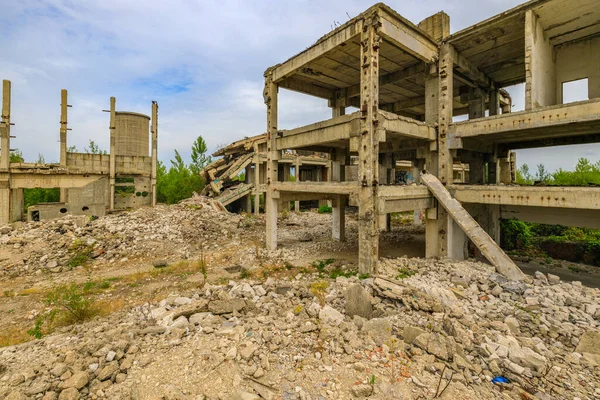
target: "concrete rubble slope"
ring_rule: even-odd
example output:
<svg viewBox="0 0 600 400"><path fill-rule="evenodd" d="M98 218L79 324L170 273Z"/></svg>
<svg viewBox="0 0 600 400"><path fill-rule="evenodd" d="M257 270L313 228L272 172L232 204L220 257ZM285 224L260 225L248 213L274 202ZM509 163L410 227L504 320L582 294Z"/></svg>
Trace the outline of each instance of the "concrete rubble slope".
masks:
<svg viewBox="0 0 600 400"><path fill-rule="evenodd" d="M436 392L446 399L515 398L594 398L600 396L600 351L597 347L600 334L600 290L560 280L556 275L537 273L530 282L508 280L494 271L494 267L478 262L399 257L382 258L378 276L356 276L356 261L340 259L321 271L309 262L291 264L300 258L310 260L334 248L340 256L358 244L355 214L349 214L348 244L326 239L331 216L313 213L294 213L278 220L287 249L268 253L252 244L264 226L264 220L223 212L205 197L196 197L173 206L143 209L90 221L67 218L1 230L0 251L18 250L25 264L2 263L2 286L25 281L28 288L35 282L68 282L78 276L84 280L130 270L124 282L135 282L136 297L151 293L168 274L135 275L188 257L192 264L202 251L210 261L206 285L198 268L166 283L167 292L82 324L63 327L37 341L0 348L0 398L25 398L252 399L434 398ZM74 241L92 242L99 255L86 267L68 268L61 253ZM392 243L410 242L416 228L399 226L389 233ZM38 239L57 244L44 250L44 261L31 253ZM254 276L240 278L240 265L255 271ZM497 376L507 377L509 384L495 384L490 381ZM318 291L313 283L327 281ZM4 310L1 324L7 323Z"/></svg>

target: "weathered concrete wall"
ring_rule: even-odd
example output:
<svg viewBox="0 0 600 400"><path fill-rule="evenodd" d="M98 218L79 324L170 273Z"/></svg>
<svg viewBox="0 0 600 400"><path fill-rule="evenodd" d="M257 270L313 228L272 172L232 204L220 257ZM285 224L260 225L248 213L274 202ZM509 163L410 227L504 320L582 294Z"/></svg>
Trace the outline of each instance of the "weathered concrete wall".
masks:
<svg viewBox="0 0 600 400"><path fill-rule="evenodd" d="M109 162L110 156L102 154L74 153L67 153L67 166L70 168L77 168L81 172L108 173L109 169Z"/></svg>
<svg viewBox="0 0 600 400"><path fill-rule="evenodd" d="M588 96L590 99L600 97L600 53L598 50L600 47L600 37L596 37L590 39L572 44L561 46L556 49L556 95L562 104L563 100L562 83L585 78L588 78Z"/></svg>
<svg viewBox="0 0 600 400"><path fill-rule="evenodd" d="M115 112L115 155L142 156L149 156L149 129L150 117L142 114L127 112Z"/></svg>
<svg viewBox="0 0 600 400"><path fill-rule="evenodd" d="M107 207L108 195L108 178L106 177L97 180L97 181L89 184L82 188L69 189L67 192L68 206L70 211L74 211L77 209L81 209L81 211L85 211L91 207L100 205L103 207ZM101 215L105 215L103 211Z"/></svg>
<svg viewBox="0 0 600 400"><path fill-rule="evenodd" d="M101 216L105 215L105 206L99 204L93 205L83 211L81 208L64 203L41 203L39 204L28 208L28 221L37 220L43 220L59 218L69 214L72 215L78 215Z"/></svg>
<svg viewBox="0 0 600 400"><path fill-rule="evenodd" d="M148 177L135 177L134 181L131 185L135 187L134 193L115 193L115 209L119 210L136 208L144 206L148 206L152 204L151 187L151 179Z"/></svg>
<svg viewBox="0 0 600 400"><path fill-rule="evenodd" d="M525 30L525 53L526 75L526 109L529 110L557 104L556 97L556 68L554 47L544 35L544 28L535 13L531 10L526 13Z"/></svg>

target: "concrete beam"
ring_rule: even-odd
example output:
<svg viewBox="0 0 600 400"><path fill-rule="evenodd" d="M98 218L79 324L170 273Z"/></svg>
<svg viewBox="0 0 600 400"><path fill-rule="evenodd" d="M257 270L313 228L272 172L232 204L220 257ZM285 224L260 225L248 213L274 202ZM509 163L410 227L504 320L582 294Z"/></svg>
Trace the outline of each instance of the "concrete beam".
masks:
<svg viewBox="0 0 600 400"><path fill-rule="evenodd" d="M490 78L481 71L465 57L455 50L454 46L451 46L452 57L455 65L459 68L461 73L478 86L483 89L488 90L491 88L493 83Z"/></svg>
<svg viewBox="0 0 600 400"><path fill-rule="evenodd" d="M334 195L349 195L358 193L360 185L356 182L277 182L273 184L273 190L280 192L307 193L320 193Z"/></svg>
<svg viewBox="0 0 600 400"><path fill-rule="evenodd" d="M38 173L12 173L10 176L10 189L22 189L45 188L56 188L58 187L67 189L72 188L81 188L104 177L105 175L74 174L64 173ZM4 174L0 174L0 180L2 180Z"/></svg>
<svg viewBox="0 0 600 400"><path fill-rule="evenodd" d="M359 34L363 29L363 19L356 19L348 25L339 28L306 50L283 63L272 68L271 70L273 83L278 83L282 80L292 75L302 67L340 45L347 42Z"/></svg>
<svg viewBox="0 0 600 400"><path fill-rule="evenodd" d="M335 96L335 91L315 84L291 77L286 79L281 82L280 87L301 93L313 95L313 96L329 100Z"/></svg>
<svg viewBox="0 0 600 400"><path fill-rule="evenodd" d="M342 140L347 140L352 136L358 135L359 129L360 111L354 113L340 116L327 120L294 129L280 132L276 140L276 149L281 150L300 148L317 145L322 145L331 142Z"/></svg>
<svg viewBox="0 0 600 400"><path fill-rule="evenodd" d="M412 78L418 75L422 74L426 71L427 67L425 63L419 63L414 65L413 65L388 74L384 75L379 78L379 83L380 87L400 82L404 80ZM347 88L347 97L352 98L360 96L360 85L356 84Z"/></svg>
<svg viewBox="0 0 600 400"><path fill-rule="evenodd" d="M504 219L517 219L526 222L534 223L551 224L596 229L600 229L600 210L574 209L557 208L502 205L500 208L500 216Z"/></svg>
<svg viewBox="0 0 600 400"><path fill-rule="evenodd" d="M517 142L521 140L530 141L534 139L542 139L560 136L573 136L579 134L596 133L600 132L600 99L596 99L568 104L552 106L530 111L515 112L471 121L467 121L450 124L448 131L451 138L458 140L468 138L486 137L496 142Z"/></svg>
<svg viewBox="0 0 600 400"><path fill-rule="evenodd" d="M381 118L380 127L388 132L395 133L408 138L412 138L433 141L437 140L437 134L435 125L417 121L413 119L404 117L385 111L379 110L379 114Z"/></svg>
<svg viewBox="0 0 600 400"><path fill-rule="evenodd" d="M426 63L432 63L437 59L439 50L437 43L415 27L389 14L385 11L381 9L380 16L380 20L381 26L378 31L382 37L404 51Z"/></svg>
<svg viewBox="0 0 600 400"><path fill-rule="evenodd" d="M544 207L572 209L581 209L596 210L600 209L600 188L589 187L534 187L512 186L495 186L489 185L485 186L469 185L454 185L449 187L449 189L458 201L466 203L495 204L517 206Z"/></svg>

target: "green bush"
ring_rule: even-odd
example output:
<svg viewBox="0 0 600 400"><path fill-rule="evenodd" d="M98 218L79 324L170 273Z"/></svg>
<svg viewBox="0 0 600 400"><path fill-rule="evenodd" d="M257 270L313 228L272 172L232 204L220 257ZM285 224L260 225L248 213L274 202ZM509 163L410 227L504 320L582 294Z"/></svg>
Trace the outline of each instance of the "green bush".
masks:
<svg viewBox="0 0 600 400"><path fill-rule="evenodd" d="M318 208L318 213L322 214L326 213L330 213L332 212L332 208L327 205L324 205Z"/></svg>
<svg viewBox="0 0 600 400"><path fill-rule="evenodd" d="M79 285L75 283L59 285L46 296L45 303L54 309L56 315L60 315L65 323L80 323L97 315L98 311L94 305L94 301L88 295L89 286L86 290L86 285Z"/></svg>
<svg viewBox="0 0 600 400"><path fill-rule="evenodd" d="M530 246L532 237L530 225L521 221L513 219L501 219L500 223L502 242L503 248L509 250L520 249L524 249Z"/></svg>

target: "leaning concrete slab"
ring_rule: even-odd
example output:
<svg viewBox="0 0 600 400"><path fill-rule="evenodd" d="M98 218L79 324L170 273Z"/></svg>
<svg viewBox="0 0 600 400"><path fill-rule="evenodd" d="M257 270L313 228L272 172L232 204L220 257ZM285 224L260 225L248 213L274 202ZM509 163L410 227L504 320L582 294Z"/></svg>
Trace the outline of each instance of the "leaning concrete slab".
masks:
<svg viewBox="0 0 600 400"><path fill-rule="evenodd" d="M499 273L512 280L523 280L525 276L515 263L510 259L492 238L488 235L462 206L458 201L453 198L448 191L436 177L429 173L425 172L421 174L421 180L446 210L451 218L458 224L486 258L493 265Z"/></svg>

